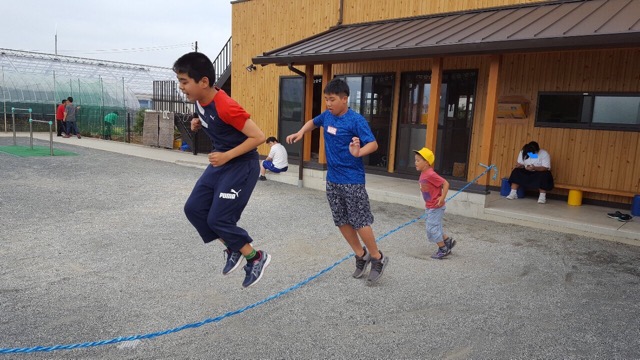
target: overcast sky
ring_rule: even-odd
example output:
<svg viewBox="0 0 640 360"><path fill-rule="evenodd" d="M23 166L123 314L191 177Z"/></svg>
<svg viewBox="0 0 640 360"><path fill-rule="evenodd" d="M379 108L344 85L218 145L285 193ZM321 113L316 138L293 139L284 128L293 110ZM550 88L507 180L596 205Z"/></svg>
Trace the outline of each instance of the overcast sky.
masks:
<svg viewBox="0 0 640 360"><path fill-rule="evenodd" d="M53 0L17 0L3 1L0 25L0 48L54 53L56 28L58 36L58 54L81 57L169 67L181 55L193 50L193 43L198 40L198 50L209 56L212 62L231 35L231 9L230 0Z"/></svg>

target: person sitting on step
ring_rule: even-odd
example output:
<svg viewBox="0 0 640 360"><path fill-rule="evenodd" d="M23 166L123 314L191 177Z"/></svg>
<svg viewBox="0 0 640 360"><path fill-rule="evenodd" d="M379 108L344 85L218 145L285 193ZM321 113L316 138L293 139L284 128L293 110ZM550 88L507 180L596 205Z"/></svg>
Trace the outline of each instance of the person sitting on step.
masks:
<svg viewBox="0 0 640 360"><path fill-rule="evenodd" d="M512 200L517 198L517 191L520 186L526 189L539 189L539 194L538 203L542 204L546 203L546 192L552 190L554 186L553 177L551 173L551 163L550 156L548 152L540 148L537 142L533 141L524 145L518 156L516 167L512 171L509 180L511 187L510 194L505 198Z"/></svg>

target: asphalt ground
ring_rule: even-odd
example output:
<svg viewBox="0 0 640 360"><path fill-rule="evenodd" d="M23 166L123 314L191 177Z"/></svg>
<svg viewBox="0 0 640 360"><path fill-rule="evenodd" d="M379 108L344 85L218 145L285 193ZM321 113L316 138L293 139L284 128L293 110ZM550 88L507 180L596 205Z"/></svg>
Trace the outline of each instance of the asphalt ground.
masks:
<svg viewBox="0 0 640 360"><path fill-rule="evenodd" d="M302 287L255 308L217 322L147 340L56 352L0 355L0 359L220 359L433 358L461 359L472 358L640 358L640 248L568 234L497 223L445 214L445 231L459 242L452 255L443 261L429 259L436 247L426 242L423 220L387 235L379 245L391 261L379 284L368 288L363 280L352 279L353 257ZM256 247L267 251L274 257L262 281L249 289L242 289L243 269L223 277L222 245L215 243L204 245L182 212L183 205L202 169L61 144L55 146L80 156L20 158L0 153L0 349L90 342L165 330L215 317L265 299L323 270L351 252L332 221L325 193L270 181L259 182L240 223L254 237ZM423 214L419 209L372 201L375 222L373 228L378 237ZM0 145L10 145L11 138L0 138Z"/></svg>

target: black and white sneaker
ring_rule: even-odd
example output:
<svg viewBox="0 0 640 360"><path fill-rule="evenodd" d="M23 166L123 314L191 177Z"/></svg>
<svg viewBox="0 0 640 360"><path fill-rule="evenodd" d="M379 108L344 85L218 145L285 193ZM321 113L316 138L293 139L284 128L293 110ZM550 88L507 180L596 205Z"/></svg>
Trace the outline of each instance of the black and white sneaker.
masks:
<svg viewBox="0 0 640 360"><path fill-rule="evenodd" d="M456 244L456 240L451 237L448 237L444 242L447 248L449 248L451 251L453 248Z"/></svg>
<svg viewBox="0 0 640 360"><path fill-rule="evenodd" d="M610 218L618 220L621 215L624 215L619 211L617 211L613 213L609 213L606 215Z"/></svg>
<svg viewBox="0 0 640 360"><path fill-rule="evenodd" d="M362 257L356 256L358 255L355 256L356 262L356 268L353 274L352 273L353 278L360 278L365 274L366 270L367 267L371 260L370 255L365 247L364 249L363 247L364 252L365 252Z"/></svg>
<svg viewBox="0 0 640 360"><path fill-rule="evenodd" d="M384 256L381 251L380 253L382 257L381 259L371 259L371 269L367 281L367 285L371 285L377 282L382 275L384 270L388 264L389 260L388 256Z"/></svg>

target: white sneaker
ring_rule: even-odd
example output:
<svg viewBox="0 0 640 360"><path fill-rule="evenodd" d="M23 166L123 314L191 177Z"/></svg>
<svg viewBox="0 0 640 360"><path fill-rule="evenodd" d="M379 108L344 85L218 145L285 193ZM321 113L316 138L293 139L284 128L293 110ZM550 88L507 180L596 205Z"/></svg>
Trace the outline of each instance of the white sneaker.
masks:
<svg viewBox="0 0 640 360"><path fill-rule="evenodd" d="M546 198L543 198L539 197L538 202L540 204L545 204L546 202Z"/></svg>
<svg viewBox="0 0 640 360"><path fill-rule="evenodd" d="M511 200L516 199L517 197L517 193L510 193L507 197L506 195L506 199Z"/></svg>

